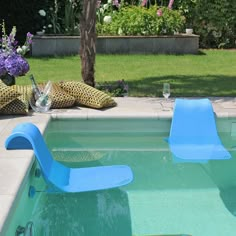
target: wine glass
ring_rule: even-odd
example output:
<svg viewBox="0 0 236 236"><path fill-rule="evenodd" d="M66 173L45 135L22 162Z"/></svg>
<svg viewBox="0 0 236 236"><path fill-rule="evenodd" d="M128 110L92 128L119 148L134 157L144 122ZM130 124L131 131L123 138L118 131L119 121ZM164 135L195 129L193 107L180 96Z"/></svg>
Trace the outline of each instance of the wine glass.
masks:
<svg viewBox="0 0 236 236"><path fill-rule="evenodd" d="M167 102L170 95L170 84L168 83L164 83L163 85L163 89L162 93L163 91L163 95L164 97L166 102ZM167 108L164 108L164 107L163 105L163 110L167 110L166 111L171 109Z"/></svg>
<svg viewBox="0 0 236 236"><path fill-rule="evenodd" d="M170 84L168 83L164 83L163 86L163 95L166 100L167 101L170 95Z"/></svg>

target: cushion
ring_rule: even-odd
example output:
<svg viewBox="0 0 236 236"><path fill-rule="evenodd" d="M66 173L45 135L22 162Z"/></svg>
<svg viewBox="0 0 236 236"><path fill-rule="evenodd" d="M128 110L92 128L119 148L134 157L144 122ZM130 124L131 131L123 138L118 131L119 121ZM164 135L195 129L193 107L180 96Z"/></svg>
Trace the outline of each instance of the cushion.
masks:
<svg viewBox="0 0 236 236"><path fill-rule="evenodd" d="M76 99L68 93L61 88L57 83L53 83L52 85L52 89L50 94L51 100L52 98L52 103L51 108L65 108L70 107L74 105Z"/></svg>
<svg viewBox="0 0 236 236"><path fill-rule="evenodd" d="M31 86L25 85L15 85L11 86L15 91L21 94L20 96L12 101L6 105L1 109L0 110L0 114L10 115L14 114L19 115L26 115L28 112L29 107L29 103L28 101L32 93L32 89Z"/></svg>
<svg viewBox="0 0 236 236"><path fill-rule="evenodd" d="M116 105L116 102L107 94L101 91L82 82L71 81L69 82L60 82L59 84L61 88L74 97L75 97L76 101L76 105L82 105L80 104L93 108L100 108L111 107Z"/></svg>
<svg viewBox="0 0 236 236"><path fill-rule="evenodd" d="M1 79L0 82L0 109L1 109L8 104L14 100L22 94L12 88L11 86L8 86L3 83Z"/></svg>

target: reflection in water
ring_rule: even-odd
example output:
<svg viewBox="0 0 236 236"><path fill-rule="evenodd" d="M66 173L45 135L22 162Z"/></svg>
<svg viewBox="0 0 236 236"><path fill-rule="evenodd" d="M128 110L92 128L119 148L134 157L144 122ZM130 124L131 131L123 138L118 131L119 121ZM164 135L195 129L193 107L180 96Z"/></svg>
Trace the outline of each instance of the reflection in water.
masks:
<svg viewBox="0 0 236 236"><path fill-rule="evenodd" d="M30 236L34 236L35 234L34 229L34 225L32 221L31 221L27 222L27 223L25 227L21 226L18 226L15 233L15 236L21 236L19 235Z"/></svg>
<svg viewBox="0 0 236 236"><path fill-rule="evenodd" d="M205 171L214 182L218 188L220 192L220 196L224 204L227 209L232 215L236 216L236 173L235 169L236 163L236 158L234 158L236 155L235 151L231 151L232 158L230 160L220 161L213 161L209 162L208 168L205 168Z"/></svg>
<svg viewBox="0 0 236 236"><path fill-rule="evenodd" d="M220 189L220 195L226 207L232 214L233 215L236 217L236 186L232 186L232 187L227 188L223 189L225 188Z"/></svg>
<svg viewBox="0 0 236 236"><path fill-rule="evenodd" d="M34 212L33 221L34 219L37 234L35 235L46 236L62 235L65 236L118 236L131 236L131 222L127 194L119 189L114 189L110 190L99 191L71 194L48 194L42 193L38 203L41 207L36 206L37 210Z"/></svg>

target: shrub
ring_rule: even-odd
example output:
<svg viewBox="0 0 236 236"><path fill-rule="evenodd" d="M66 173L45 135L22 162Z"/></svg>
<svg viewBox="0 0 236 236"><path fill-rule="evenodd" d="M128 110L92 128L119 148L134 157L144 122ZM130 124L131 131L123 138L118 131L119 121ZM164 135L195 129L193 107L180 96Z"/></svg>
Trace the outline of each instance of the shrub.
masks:
<svg viewBox="0 0 236 236"><path fill-rule="evenodd" d="M199 0L199 1L195 9L194 22L194 28L196 28L195 32L201 36L201 47L226 48L235 47L236 23L236 7L235 0L220 0L222 1L217 0L206 4L204 0Z"/></svg>
<svg viewBox="0 0 236 236"><path fill-rule="evenodd" d="M195 33L200 35L200 47L205 48L230 48L235 47L236 23L236 7L235 0L208 0L210 1L202 0L175 0L174 8L179 9L186 18L186 23L191 25ZM190 25L186 25L187 27Z"/></svg>
<svg viewBox="0 0 236 236"><path fill-rule="evenodd" d="M171 10L166 7L164 7L157 9L157 6L152 6L149 8L138 6L128 6L126 7L121 7L120 10L116 11L111 14L112 19L111 23L99 22L97 24L97 33L100 35L161 35L166 34L170 35L183 29L184 19L178 11Z"/></svg>

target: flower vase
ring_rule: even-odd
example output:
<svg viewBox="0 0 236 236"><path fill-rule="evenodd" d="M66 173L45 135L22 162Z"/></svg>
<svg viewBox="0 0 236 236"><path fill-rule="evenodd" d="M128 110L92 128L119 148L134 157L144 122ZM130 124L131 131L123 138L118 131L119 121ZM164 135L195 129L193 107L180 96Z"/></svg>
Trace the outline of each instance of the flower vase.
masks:
<svg viewBox="0 0 236 236"><path fill-rule="evenodd" d="M8 74L6 74L2 76L0 76L0 78L2 81L4 83L8 86L15 85L15 77L10 75L11 74L6 73Z"/></svg>

